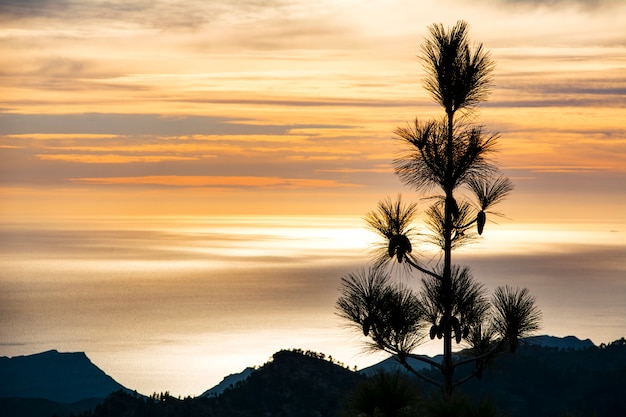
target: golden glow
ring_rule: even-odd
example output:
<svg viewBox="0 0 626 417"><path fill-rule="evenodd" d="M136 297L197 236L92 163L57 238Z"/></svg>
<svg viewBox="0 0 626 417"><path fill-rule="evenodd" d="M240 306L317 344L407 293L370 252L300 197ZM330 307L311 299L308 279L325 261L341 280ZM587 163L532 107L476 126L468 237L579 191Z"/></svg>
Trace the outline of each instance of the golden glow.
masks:
<svg viewBox="0 0 626 417"><path fill-rule="evenodd" d="M471 245L468 249L462 249L465 251L484 254L486 252L488 256L509 253L525 254L558 252L568 245L596 245L601 246L606 245L618 247L626 245L626 234L624 228L625 224L579 223L572 223L565 222L558 224L548 224L536 223L530 224L508 223L504 225L488 225L489 229L479 243Z"/></svg>
<svg viewBox="0 0 626 417"><path fill-rule="evenodd" d="M111 154L88 155L82 154L37 154L35 156L42 160L58 160L72 162L94 164L122 164L140 162L147 163L151 163L167 161L177 161L194 160L198 158L190 157L164 155L152 155L130 156Z"/></svg>
<svg viewBox="0 0 626 417"><path fill-rule="evenodd" d="M100 178L81 178L73 179L76 183L109 184L118 185L122 184L141 185L156 185L171 186L194 187L267 187L272 188L276 187L283 188L316 188L339 187L354 187L354 184L342 184L332 180L323 180L290 178L268 177L236 176L229 177L223 176L145 176L143 177L122 177Z"/></svg>
<svg viewBox="0 0 626 417"><path fill-rule="evenodd" d="M0 231L13 237L0 250L0 285L7 290L0 294L0 301L21 299L14 307L15 317L0 316L4 338L21 342L3 345L2 355L15 356L53 348L63 351L85 351L91 360L122 384L143 394L168 390L175 395L197 395L221 381L224 376L264 362L279 349L296 347L327 353L351 366L362 368L382 360L384 356L363 355L361 340L333 314L339 278L357 267L366 267L372 245L380 241L378 236L367 230L359 216L193 216L81 217L70 214L48 221L41 218L0 223ZM618 339L624 326L622 249L626 243L626 224L572 224L487 224L484 241L459 250L457 259L468 260L477 278L490 289L503 284L529 286L544 313L543 333L561 336L573 334L600 343ZM418 349L420 354L440 354L441 344L431 341ZM437 262L437 254L416 252L420 262ZM420 276L406 274L402 280L412 286Z"/></svg>

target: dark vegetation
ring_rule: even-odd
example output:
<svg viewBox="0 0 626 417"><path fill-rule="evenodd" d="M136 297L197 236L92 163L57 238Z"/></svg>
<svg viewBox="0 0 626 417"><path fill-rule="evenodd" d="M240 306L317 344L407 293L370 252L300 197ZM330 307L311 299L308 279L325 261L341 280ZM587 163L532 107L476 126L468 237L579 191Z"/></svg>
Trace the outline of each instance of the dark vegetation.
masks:
<svg viewBox="0 0 626 417"><path fill-rule="evenodd" d="M121 390L112 394L88 411L70 413L58 408L42 408L36 413L16 414L6 407L12 399L0 399L3 416L62 417L196 417L310 417L434 417L438 416L473 417L503 416L514 417L613 417L626 415L626 340L623 338L608 345L577 350L550 348L521 344L516 353L500 355L486 367L480 381L471 380L444 402L438 389L406 372L381 374L377 373L367 377L325 359L322 355L298 350L277 352L270 361L217 397L175 398L166 392L147 397ZM29 398L33 405L50 406L51 402L44 404ZM438 370L432 369L425 374L438 375Z"/></svg>
<svg viewBox="0 0 626 417"><path fill-rule="evenodd" d="M79 416L100 417L174 417L195 416L218 417L328 417L336 415L345 394L355 387L358 382L365 378L358 374L326 359L320 354L298 350L283 350L274 354L272 360L253 373L244 381L239 382L216 397L202 397L182 399L175 398L166 393L156 395L146 398L120 391L113 394L91 412Z"/></svg>
<svg viewBox="0 0 626 417"><path fill-rule="evenodd" d="M598 416L626 416L626 340L622 338L606 346L590 348L578 351L530 346L522 348L514 355L505 355L490 365L481 381L472 381L462 388L464 392L474 398L486 395L501 409L511 416Z"/></svg>
<svg viewBox="0 0 626 417"><path fill-rule="evenodd" d="M0 415L4 417L45 417L56 416L60 417L80 415L89 415L90 411L103 402L103 398L88 399L66 404L47 399L39 398L13 397L0 398Z"/></svg>
<svg viewBox="0 0 626 417"><path fill-rule="evenodd" d="M367 399L377 398L375 393L384 392L398 376L382 378L378 375L365 381L352 396L352 412L343 414L348 417L399 416L427 417L442 416L468 417L473 416L487 417L492 416L525 417L606 417L626 415L626 386L623 379L626 374L626 340L622 338L610 344L577 350L552 348L521 344L515 354L505 353L492 360L484 371L480 379L473 379L453 394L449 400L444 400L437 389L420 379L412 379L412 386L408 389L406 380L396 383L399 387L395 394L386 396L395 400L395 413L387 413L390 404L380 401L380 408L374 412L371 401L364 400L362 392L368 392ZM440 371L432 369L425 374L435 377ZM408 394L418 391L418 400ZM461 373L471 372L471 369L460 369ZM404 372L405 378L411 374Z"/></svg>
<svg viewBox="0 0 626 417"><path fill-rule="evenodd" d="M400 198L382 200L375 211L367 213L365 219L369 227L381 237L381 242L369 268L344 276L341 281L341 295L337 301L338 314L367 338L367 346L373 350L389 353L411 373L439 389L444 402L450 402L454 389L474 378L480 378L487 363L504 351L515 352L520 339L540 329L541 313L528 289L506 285L496 288L489 298L485 285L475 280L469 267L453 263L453 251L476 240L484 232L487 220L502 215L493 209L513 191L513 183L500 172L494 160L498 135L476 123L477 106L488 97L495 62L481 44L470 42L467 23L460 21L449 29L437 23L429 27L429 35L423 43L421 57L425 71L424 88L441 108L443 116L427 120L416 119L395 131L403 152L393 162L395 172L403 183L413 189L429 206L422 210L416 203L407 204ZM418 349L428 338L441 340L442 360L435 362L418 353ZM417 278L412 286L398 280L396 271L401 268ZM426 244L438 250L437 259L432 260L420 250ZM414 362L424 362L439 373L425 373L414 366ZM454 354L453 346L472 346L462 358ZM423 215L423 229L415 228L421 211Z"/></svg>
<svg viewBox="0 0 626 417"><path fill-rule="evenodd" d="M103 398L111 392L125 388L92 363L84 353L59 353L56 349L38 354L11 358L5 357L0 357L0 397L33 397L33 392L38 397L61 403L71 404L89 398Z"/></svg>

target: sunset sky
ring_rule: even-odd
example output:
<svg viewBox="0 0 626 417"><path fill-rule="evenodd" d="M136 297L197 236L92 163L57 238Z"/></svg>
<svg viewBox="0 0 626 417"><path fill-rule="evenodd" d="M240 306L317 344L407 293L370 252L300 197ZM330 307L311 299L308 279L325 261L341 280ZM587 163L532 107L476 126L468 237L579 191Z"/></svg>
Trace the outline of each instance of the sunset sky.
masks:
<svg viewBox="0 0 626 417"><path fill-rule="evenodd" d="M367 262L372 239L361 218L383 198L402 193L405 200L420 202L422 196L399 182L390 163L402 149L392 131L410 121L443 115L421 86L424 74L418 56L429 24L453 25L461 18L470 24L470 39L484 44L496 63L492 93L476 114L476 121L500 135L497 163L516 186L510 198L497 208L507 216L487 225L484 243L458 253L490 290L502 284L529 286L544 314L544 333L562 336L574 334L601 344L626 335L626 1L620 0L214 0L0 0L0 355L30 354L48 349L83 351L116 380L145 394L167 390L180 395L199 394L228 374L261 363L278 349L296 347L323 351L351 364L365 365L357 338L348 339L333 312L340 276Z"/></svg>
<svg viewBox="0 0 626 417"><path fill-rule="evenodd" d="M493 92L476 120L501 135L498 163L518 188L504 210L514 220L623 220L626 212L626 32L624 28L625 3L619 0L552 0L320 1L314 3L296 0L258 1L130 1L32 0L0 2L0 150L2 154L0 211L5 215L122 215L289 214L364 214L381 198L401 192L417 198L393 174L390 162L400 149L391 132L416 116L424 119L441 113L422 89L423 71L417 55L429 24L453 25L459 18L469 22L471 39L483 42L497 63Z"/></svg>

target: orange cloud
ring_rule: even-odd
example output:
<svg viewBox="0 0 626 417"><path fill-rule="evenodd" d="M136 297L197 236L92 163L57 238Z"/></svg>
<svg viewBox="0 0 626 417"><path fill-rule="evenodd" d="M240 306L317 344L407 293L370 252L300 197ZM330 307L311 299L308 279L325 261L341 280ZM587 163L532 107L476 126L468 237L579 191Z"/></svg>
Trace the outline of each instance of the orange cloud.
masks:
<svg viewBox="0 0 626 417"><path fill-rule="evenodd" d="M379 166L381 167L369 168L350 168L328 169L322 169L318 171L322 172L346 173L394 173L394 169L390 166Z"/></svg>
<svg viewBox="0 0 626 417"><path fill-rule="evenodd" d="M342 183L334 180L295 178L267 177L245 176L140 176L136 177L85 178L76 178L72 179L73 182L85 184L128 185L143 185L164 186L187 187L242 187L265 188L287 188L291 189L310 188L326 188L349 187L357 187L357 184Z"/></svg>
<svg viewBox="0 0 626 417"><path fill-rule="evenodd" d="M41 160L51 160L81 163L100 164L122 164L139 162L150 163L169 161L196 160L200 158L192 157L161 155L135 155L99 154L37 154L36 156ZM207 157L206 155L202 157Z"/></svg>

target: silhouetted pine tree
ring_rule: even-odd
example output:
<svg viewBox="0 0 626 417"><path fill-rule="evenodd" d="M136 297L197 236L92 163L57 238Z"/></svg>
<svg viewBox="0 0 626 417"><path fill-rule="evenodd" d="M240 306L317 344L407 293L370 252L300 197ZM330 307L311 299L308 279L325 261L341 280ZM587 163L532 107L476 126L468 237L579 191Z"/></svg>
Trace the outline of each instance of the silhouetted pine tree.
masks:
<svg viewBox="0 0 626 417"><path fill-rule="evenodd" d="M440 23L429 27L429 35L422 47L422 59L426 71L425 88L445 112L442 118L423 121L417 119L395 131L405 150L402 156L393 161L396 173L402 182L427 195L432 202L424 213L428 233L419 235L412 227L419 213L417 205L404 203L399 195L396 201L388 198L380 202L377 209L365 215L368 225L384 239L379 255L371 268L342 277L342 294L337 302L338 314L352 323L370 339L369 347L390 353L409 371L442 389L444 401L450 399L454 387L475 376L480 376L486 361L505 348L515 351L519 338L539 328L540 312L528 290L506 286L497 288L489 301L484 286L474 279L469 268L452 262L452 251L474 240L483 233L488 215L498 215L492 208L507 197L513 188L511 181L501 174L490 158L494 151L498 135L487 132L484 127L473 123L474 110L488 95L494 62L482 44L470 45L466 22L460 21L454 27L446 29ZM397 263L422 274L420 291L415 291L408 286L394 281L388 264ZM435 337L442 340L444 360L440 363L416 354L416 350L424 341ZM434 264L422 261L412 248L417 239L437 245L442 253L440 261ZM411 367L406 358L413 358L427 363L440 371L441 379L429 378ZM462 342L471 349L472 356L454 358L452 345ZM455 380L455 370L473 361L474 371ZM471 194L473 199L462 197Z"/></svg>

